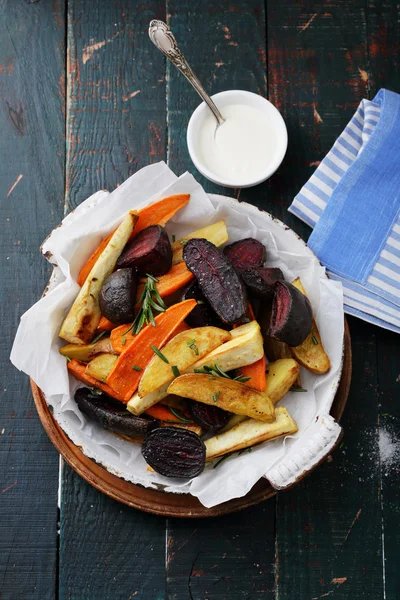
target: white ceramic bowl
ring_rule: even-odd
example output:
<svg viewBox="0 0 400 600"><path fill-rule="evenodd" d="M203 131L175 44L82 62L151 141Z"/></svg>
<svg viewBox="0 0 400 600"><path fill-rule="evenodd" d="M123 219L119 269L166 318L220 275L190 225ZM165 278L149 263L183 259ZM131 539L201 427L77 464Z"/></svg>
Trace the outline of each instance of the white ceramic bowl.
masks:
<svg viewBox="0 0 400 600"><path fill-rule="evenodd" d="M251 92L240 90L230 90L218 93L211 97L223 114L223 107L230 104L241 104L250 106L263 112L268 118L270 125L274 128L277 143L275 153L273 159L269 161L264 171L254 180L227 180L218 176L218 174L211 171L204 164L198 151L198 139L201 128L205 118L209 113L209 109L204 102L199 105L191 116L188 126L187 133L187 143L190 156L194 164L200 173L211 181L217 184L232 188L243 187L252 187L268 179L277 169L280 165L285 155L288 141L286 125L281 115L274 105L260 95Z"/></svg>

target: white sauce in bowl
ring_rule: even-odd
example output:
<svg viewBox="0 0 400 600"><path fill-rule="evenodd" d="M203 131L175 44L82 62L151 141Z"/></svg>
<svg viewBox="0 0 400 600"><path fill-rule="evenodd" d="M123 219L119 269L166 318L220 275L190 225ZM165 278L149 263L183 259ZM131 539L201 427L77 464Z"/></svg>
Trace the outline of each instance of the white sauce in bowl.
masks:
<svg viewBox="0 0 400 600"><path fill-rule="evenodd" d="M232 182L239 181L245 182L255 180L264 173L267 167L274 159L277 145L276 133L266 114L254 107L243 104L229 104L220 108L225 121L216 131L217 124L214 116L209 111L202 123L196 144L199 157L205 166L218 177Z"/></svg>

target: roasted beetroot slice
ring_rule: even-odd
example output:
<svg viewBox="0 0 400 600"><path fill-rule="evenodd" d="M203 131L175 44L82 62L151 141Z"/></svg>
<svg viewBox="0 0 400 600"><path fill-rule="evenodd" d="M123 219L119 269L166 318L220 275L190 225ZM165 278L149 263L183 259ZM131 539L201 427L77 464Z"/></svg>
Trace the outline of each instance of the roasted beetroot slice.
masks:
<svg viewBox="0 0 400 600"><path fill-rule="evenodd" d="M159 225L153 225L144 229L128 243L118 260L117 267L135 267L138 272L142 274L149 274L155 276L160 276L166 274L170 269L172 265L172 248L167 234L163 228Z"/></svg>
<svg viewBox="0 0 400 600"><path fill-rule="evenodd" d="M157 472L166 477L187 478L199 476L204 469L206 452L205 445L197 434L191 431L172 427L157 427L149 431L144 438L142 445L142 454L148 464Z"/></svg>
<svg viewBox="0 0 400 600"><path fill-rule="evenodd" d="M194 401L190 401L189 407L189 411L194 421L202 427L206 432L214 432L224 427L228 422L231 415L227 412L218 407L209 405Z"/></svg>
<svg viewBox="0 0 400 600"><path fill-rule="evenodd" d="M135 416L127 411L125 405L114 400L102 392L95 392L88 388L79 388L75 393L75 400L81 412L97 423L104 429L120 434L128 436L135 436L138 434L145 434L151 422L149 420Z"/></svg>
<svg viewBox="0 0 400 600"><path fill-rule="evenodd" d="M233 324L239 321L245 314L247 310L247 297L243 283L230 262L211 242L202 238L193 238L186 243L183 250L183 258L189 270L195 275L200 289L215 312L223 322Z"/></svg>
<svg viewBox="0 0 400 600"><path fill-rule="evenodd" d="M237 267L237 270L251 294L258 298L272 298L274 291L274 286L276 281L284 279L283 273L279 268L247 267Z"/></svg>
<svg viewBox="0 0 400 600"><path fill-rule="evenodd" d="M275 283L270 322L268 334L271 337L292 346L298 346L304 341L310 332L312 325L312 310L311 305L307 297L302 294L299 290L289 283L278 281Z"/></svg>
<svg viewBox="0 0 400 600"><path fill-rule="evenodd" d="M182 296L182 300L195 299L198 303L186 318L185 320L188 325L193 328L207 326L213 326L222 328L226 328L226 324L221 321L221 320L211 307L209 303L200 289L196 281L190 285Z"/></svg>
<svg viewBox="0 0 400 600"><path fill-rule="evenodd" d="M266 250L263 244L254 238L246 238L226 246L223 251L224 254L235 267L262 267L266 259Z"/></svg>

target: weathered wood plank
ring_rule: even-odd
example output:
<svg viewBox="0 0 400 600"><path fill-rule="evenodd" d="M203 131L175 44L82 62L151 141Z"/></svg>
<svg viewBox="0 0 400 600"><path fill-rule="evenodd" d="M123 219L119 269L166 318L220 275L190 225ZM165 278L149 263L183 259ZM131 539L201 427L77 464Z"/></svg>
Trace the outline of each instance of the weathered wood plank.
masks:
<svg viewBox="0 0 400 600"><path fill-rule="evenodd" d="M36 413L27 377L10 366L9 355L20 315L39 298L49 277L49 270L39 251L40 243L61 218L64 186L64 34L64 1L52 2L46 0L38 4L3 2L0 9L0 153L2 157L0 215L0 318L2 325L0 344L0 485L1 518L0 523L0 596L3 600L36 598L49 599L55 598L57 554L57 519L58 456L42 427Z"/></svg>
<svg viewBox="0 0 400 600"><path fill-rule="evenodd" d="M367 79L370 90L371 99L382 86L396 92L400 92L400 24L398 16L399 12L399 7L397 3L390 0L368 0L367 7L368 45L369 67L364 77Z"/></svg>
<svg viewBox="0 0 400 600"><path fill-rule="evenodd" d="M68 9L67 172L66 209L73 207L100 188L112 189L141 167L165 158L165 65L161 53L154 54L147 33L148 22L153 18L165 19L164 4L153 0L144 5L125 1L108 2L103 0L96 3L96 11L89 0L70 0ZM165 578L165 520L132 510L114 502L90 487L65 466L62 481L59 599L87 600L137 597L146 600L160 600L164 598Z"/></svg>
<svg viewBox="0 0 400 600"><path fill-rule="evenodd" d="M64 464L62 482L62 500L60 533L59 600L82 600L128 598L138 598L146 600L165 600L165 590L165 520L161 518L131 509L103 495L81 479L73 470Z"/></svg>
<svg viewBox="0 0 400 600"><path fill-rule="evenodd" d="M232 516L206 521L190 522L169 520L167 528L167 600L211 598L215 600L229 598L274 598L274 546L274 525L275 501L271 500L263 505ZM193 70L211 93L233 88L246 89L266 96L265 27L264 3L255 1L237 2L210 2L198 9L191 2L170 0L167 5L169 23ZM186 143L186 127L191 114L201 100L173 65L167 64L168 148L168 164L178 175L188 169L203 184L206 191L238 195L238 191L226 190L209 182L197 172L190 160Z"/></svg>
<svg viewBox="0 0 400 600"><path fill-rule="evenodd" d="M383 593L381 540L380 542L381 510L379 494L380 478L376 452L377 442L377 376L375 328L360 321L350 319L353 342L353 383L343 423L345 433L343 449L334 454L332 463L324 465L291 492L279 496L277 503L277 586L279 599L292 598L294 581L298 597L318 599L331 594L339 598L364 598L366 588L370 597L381 598ZM364 2L342 3L314 3L311 8L302 3L268 3L267 19L269 98L283 113L289 131L289 149L284 165L270 183L271 211L306 238L310 230L285 211L294 195L306 181L351 117L361 98L367 95L366 71L368 67L365 6Z"/></svg>

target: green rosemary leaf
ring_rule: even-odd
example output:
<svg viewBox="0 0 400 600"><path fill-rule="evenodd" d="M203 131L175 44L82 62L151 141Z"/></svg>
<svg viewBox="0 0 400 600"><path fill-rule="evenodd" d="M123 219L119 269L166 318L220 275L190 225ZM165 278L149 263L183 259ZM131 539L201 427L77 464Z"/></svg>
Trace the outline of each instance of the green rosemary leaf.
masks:
<svg viewBox="0 0 400 600"><path fill-rule="evenodd" d="M180 376L180 372L177 366L176 365L172 365L171 368L173 373L175 377L179 377Z"/></svg>
<svg viewBox="0 0 400 600"><path fill-rule="evenodd" d="M246 448L244 448L238 452L238 456L239 456L244 453L250 453L252 452L252 448L250 447Z"/></svg>
<svg viewBox="0 0 400 600"><path fill-rule="evenodd" d="M303 388L297 387L291 387L289 391L296 392L307 392L308 390Z"/></svg>
<svg viewBox="0 0 400 600"><path fill-rule="evenodd" d="M213 469L214 469L218 466L225 460L234 454L234 452L231 452L224 455L213 465Z"/></svg>
<svg viewBox="0 0 400 600"><path fill-rule="evenodd" d="M134 370L138 372L143 370L142 369L140 366L134 365L132 367L133 371Z"/></svg>
<svg viewBox="0 0 400 600"><path fill-rule="evenodd" d="M315 336L313 334L312 336L312 340L314 345L318 345L319 343Z"/></svg>
<svg viewBox="0 0 400 600"><path fill-rule="evenodd" d="M155 345L152 345L151 347L155 354L166 363L169 364L169 361Z"/></svg>
<svg viewBox="0 0 400 600"><path fill-rule="evenodd" d="M105 331L103 331L97 335L92 341L91 343L93 344L100 340L101 339L105 336L107 332Z"/></svg>
<svg viewBox="0 0 400 600"><path fill-rule="evenodd" d="M181 246L184 246L189 240L184 238L184 239L181 240L180 243Z"/></svg>
<svg viewBox="0 0 400 600"><path fill-rule="evenodd" d="M188 424L192 424L194 422L193 421L189 419L179 410L173 407L170 406L168 407L171 413L177 418L183 422Z"/></svg>
<svg viewBox="0 0 400 600"><path fill-rule="evenodd" d="M214 394L213 394L212 398L215 403L217 402L219 397L221 393L221 391L219 390Z"/></svg>
<svg viewBox="0 0 400 600"><path fill-rule="evenodd" d="M252 378L249 376L245 376L239 375L234 378L234 380L240 382L240 383L244 383L250 380Z"/></svg>
<svg viewBox="0 0 400 600"><path fill-rule="evenodd" d="M124 336L121 341L121 345L124 346L126 343L126 337Z"/></svg>
<svg viewBox="0 0 400 600"><path fill-rule="evenodd" d="M176 235L174 234L172 234L172 242L174 243L176 240Z"/></svg>
<svg viewBox="0 0 400 600"><path fill-rule="evenodd" d="M72 359L69 357L67 356L65 357L68 363L71 362Z"/></svg>

